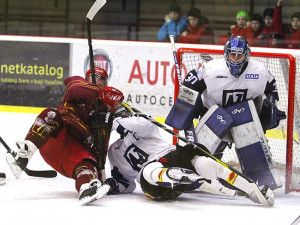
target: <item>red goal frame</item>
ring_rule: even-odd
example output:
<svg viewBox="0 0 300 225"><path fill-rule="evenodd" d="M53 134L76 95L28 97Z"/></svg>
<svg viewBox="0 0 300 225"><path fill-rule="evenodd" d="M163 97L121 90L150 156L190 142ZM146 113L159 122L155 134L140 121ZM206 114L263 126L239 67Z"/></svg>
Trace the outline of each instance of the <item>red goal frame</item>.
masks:
<svg viewBox="0 0 300 225"><path fill-rule="evenodd" d="M296 61L294 56L290 54L282 53L277 53L259 52L251 51L250 56L258 57L277 58L281 58L288 59L290 64L289 71L289 84L288 97L287 128L287 132L286 155L286 172L285 176L286 180L285 185L285 192L288 193L292 191L300 192L298 189L294 189L291 187L292 165L293 141L293 133L294 113L295 91L296 66ZM212 49L208 49L186 48L179 48L176 52L180 70L181 68L181 63L182 57L181 57L183 53L193 53L191 52L206 54L215 54L220 55L224 54L224 50ZM179 84L177 79L175 79L174 101L176 101L179 91ZM174 144L178 142L177 138L174 137L173 142Z"/></svg>

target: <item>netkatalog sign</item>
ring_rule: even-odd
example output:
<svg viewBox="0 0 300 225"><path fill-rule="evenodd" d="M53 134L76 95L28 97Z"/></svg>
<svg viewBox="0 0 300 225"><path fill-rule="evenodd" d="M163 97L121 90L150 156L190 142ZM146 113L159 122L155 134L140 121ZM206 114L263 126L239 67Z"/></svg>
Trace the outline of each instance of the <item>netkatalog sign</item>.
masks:
<svg viewBox="0 0 300 225"><path fill-rule="evenodd" d="M37 107L57 107L63 96L65 89L63 81L69 74L69 43L54 43L11 41L0 41L0 47L1 51L0 58L0 105L30 106Z"/></svg>

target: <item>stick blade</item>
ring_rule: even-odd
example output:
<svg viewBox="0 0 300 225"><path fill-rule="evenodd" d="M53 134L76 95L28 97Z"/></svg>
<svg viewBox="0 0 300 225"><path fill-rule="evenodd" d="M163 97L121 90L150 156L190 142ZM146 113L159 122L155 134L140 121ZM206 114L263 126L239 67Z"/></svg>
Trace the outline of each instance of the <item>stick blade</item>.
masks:
<svg viewBox="0 0 300 225"><path fill-rule="evenodd" d="M96 0L95 2L90 9L86 17L91 20L93 20L94 17L101 8L105 5L107 1L105 0Z"/></svg>

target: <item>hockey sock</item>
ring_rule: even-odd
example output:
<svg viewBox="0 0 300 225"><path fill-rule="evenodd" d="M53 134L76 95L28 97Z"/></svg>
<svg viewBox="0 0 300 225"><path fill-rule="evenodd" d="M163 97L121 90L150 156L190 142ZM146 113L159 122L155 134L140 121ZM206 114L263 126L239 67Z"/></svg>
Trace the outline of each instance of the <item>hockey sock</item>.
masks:
<svg viewBox="0 0 300 225"><path fill-rule="evenodd" d="M77 164L74 170L74 176L73 176L75 180L75 187L78 192L80 191L80 188L82 184L88 183L92 180L94 179L98 179L98 175L97 168L91 162L87 160L84 160Z"/></svg>

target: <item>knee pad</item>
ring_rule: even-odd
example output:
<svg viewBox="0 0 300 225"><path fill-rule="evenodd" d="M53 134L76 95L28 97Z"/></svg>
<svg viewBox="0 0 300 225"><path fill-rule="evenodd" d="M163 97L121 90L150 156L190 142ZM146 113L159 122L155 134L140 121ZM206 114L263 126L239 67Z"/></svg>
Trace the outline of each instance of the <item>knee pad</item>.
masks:
<svg viewBox="0 0 300 225"><path fill-rule="evenodd" d="M234 124L234 122L230 115L221 107L214 105L207 112L200 120L198 124L195 129L196 134L197 138L197 142L205 146L211 153L212 154L214 154L216 150L222 146L223 144L222 140L229 131L230 131Z"/></svg>
<svg viewBox="0 0 300 225"><path fill-rule="evenodd" d="M229 107L225 108L227 112L231 115L235 122L235 126L233 127L231 132L236 148L236 152L240 162L243 173L250 177L254 182L258 182L258 186L265 185L269 185L273 189L280 187L282 185L279 177L273 165L271 157L271 153L260 122L253 100L241 102Z"/></svg>

